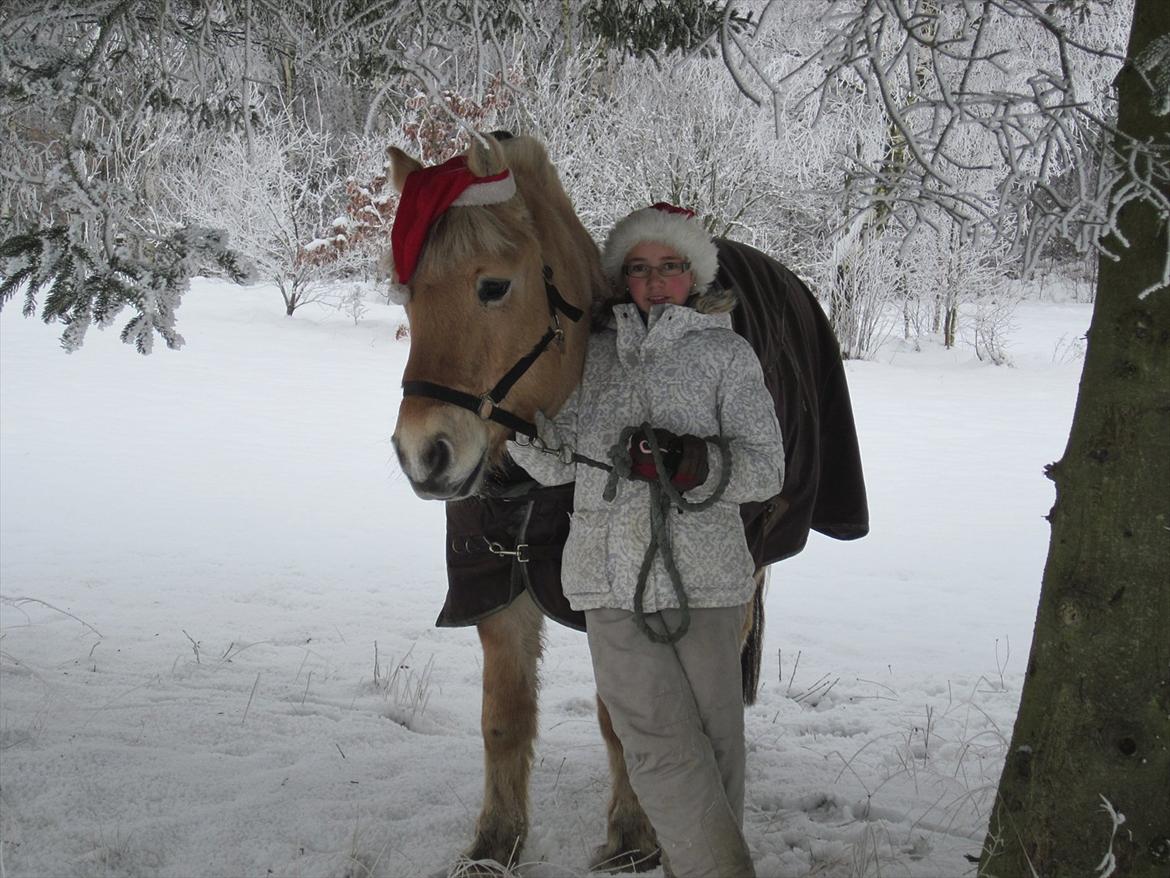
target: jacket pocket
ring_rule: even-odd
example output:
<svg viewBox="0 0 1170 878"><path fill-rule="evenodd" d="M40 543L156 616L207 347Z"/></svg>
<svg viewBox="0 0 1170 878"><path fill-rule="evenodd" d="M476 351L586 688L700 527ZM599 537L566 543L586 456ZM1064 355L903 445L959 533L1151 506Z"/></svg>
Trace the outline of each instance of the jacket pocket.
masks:
<svg viewBox="0 0 1170 878"><path fill-rule="evenodd" d="M609 533L609 521L606 512L584 510L573 513L563 556L562 575L564 594L572 601L573 597L599 596L610 593L610 581L613 565L608 553Z"/></svg>
<svg viewBox="0 0 1170 878"><path fill-rule="evenodd" d="M737 504L720 502L711 508L699 513L681 515L675 529L674 554L689 598L698 606L732 606L743 602L751 595L754 566L747 544Z"/></svg>

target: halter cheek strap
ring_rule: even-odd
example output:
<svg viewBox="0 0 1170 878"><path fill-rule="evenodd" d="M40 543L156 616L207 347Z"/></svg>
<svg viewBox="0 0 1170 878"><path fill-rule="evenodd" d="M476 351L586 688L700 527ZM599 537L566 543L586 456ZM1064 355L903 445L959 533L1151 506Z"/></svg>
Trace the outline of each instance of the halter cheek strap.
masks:
<svg viewBox="0 0 1170 878"><path fill-rule="evenodd" d="M490 390L478 396L429 381L403 381L403 397L416 396L433 399L460 407L476 413L481 419L492 421L533 439L538 435L535 424L499 407L514 385L549 347L555 339L563 339L564 332L560 325L559 315L563 314L573 322L579 321L585 312L566 301L552 281L553 270L546 264L543 269L544 283L552 324L530 351L516 362Z"/></svg>

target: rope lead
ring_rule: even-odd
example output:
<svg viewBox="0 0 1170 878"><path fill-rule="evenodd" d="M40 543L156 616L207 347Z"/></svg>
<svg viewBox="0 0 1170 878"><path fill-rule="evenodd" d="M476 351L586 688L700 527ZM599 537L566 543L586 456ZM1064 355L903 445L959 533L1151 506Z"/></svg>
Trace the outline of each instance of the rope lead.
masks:
<svg viewBox="0 0 1170 878"><path fill-rule="evenodd" d="M574 454L578 462L610 471L602 496L609 503L615 499L619 480L629 478L631 470L629 449L632 436L640 432L647 441L654 461L657 481L648 483L650 495L651 537L640 568L634 595L634 615L639 628L653 642L667 644L677 643L690 627L689 601L675 559L669 532L669 513L672 508L687 512L702 511L714 505L723 495L731 477L731 456L729 440L718 436L705 439L719 447L722 462L720 479L711 495L703 501L691 502L684 497L670 481L654 429L645 421L640 427L627 427L622 430L617 441L609 450L610 465ZM664 623L665 632L661 633L652 628L647 621L644 609L644 596L654 559L659 552L681 610L680 626L672 631Z"/></svg>

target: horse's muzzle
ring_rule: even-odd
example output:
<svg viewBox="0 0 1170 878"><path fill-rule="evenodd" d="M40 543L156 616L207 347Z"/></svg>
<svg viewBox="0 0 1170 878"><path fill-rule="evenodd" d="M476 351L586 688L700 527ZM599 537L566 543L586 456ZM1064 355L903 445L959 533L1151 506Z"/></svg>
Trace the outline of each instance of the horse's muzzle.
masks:
<svg viewBox="0 0 1170 878"><path fill-rule="evenodd" d="M486 454L481 454L470 469L456 465L456 456L453 445L448 437L441 435L426 441L417 454L404 449L397 436L393 442L401 467L416 495L423 499L440 500L462 499L475 493L481 483L485 467Z"/></svg>

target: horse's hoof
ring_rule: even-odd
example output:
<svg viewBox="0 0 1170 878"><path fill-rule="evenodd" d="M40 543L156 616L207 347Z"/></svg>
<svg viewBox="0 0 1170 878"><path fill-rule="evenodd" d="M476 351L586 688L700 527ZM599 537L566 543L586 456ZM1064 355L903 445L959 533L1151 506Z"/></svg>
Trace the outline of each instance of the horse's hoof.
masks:
<svg viewBox="0 0 1170 878"><path fill-rule="evenodd" d="M651 848L649 852L630 845L607 843L596 848L590 863L590 870L605 873L632 872L642 872L652 870L660 864L660 851L656 848Z"/></svg>
<svg viewBox="0 0 1170 878"><path fill-rule="evenodd" d="M524 840L513 833L478 833L470 848L463 853L458 862L459 868L450 874L455 878L463 878L463 876L491 876L512 875L511 868L516 864ZM464 866L468 871L463 871Z"/></svg>

